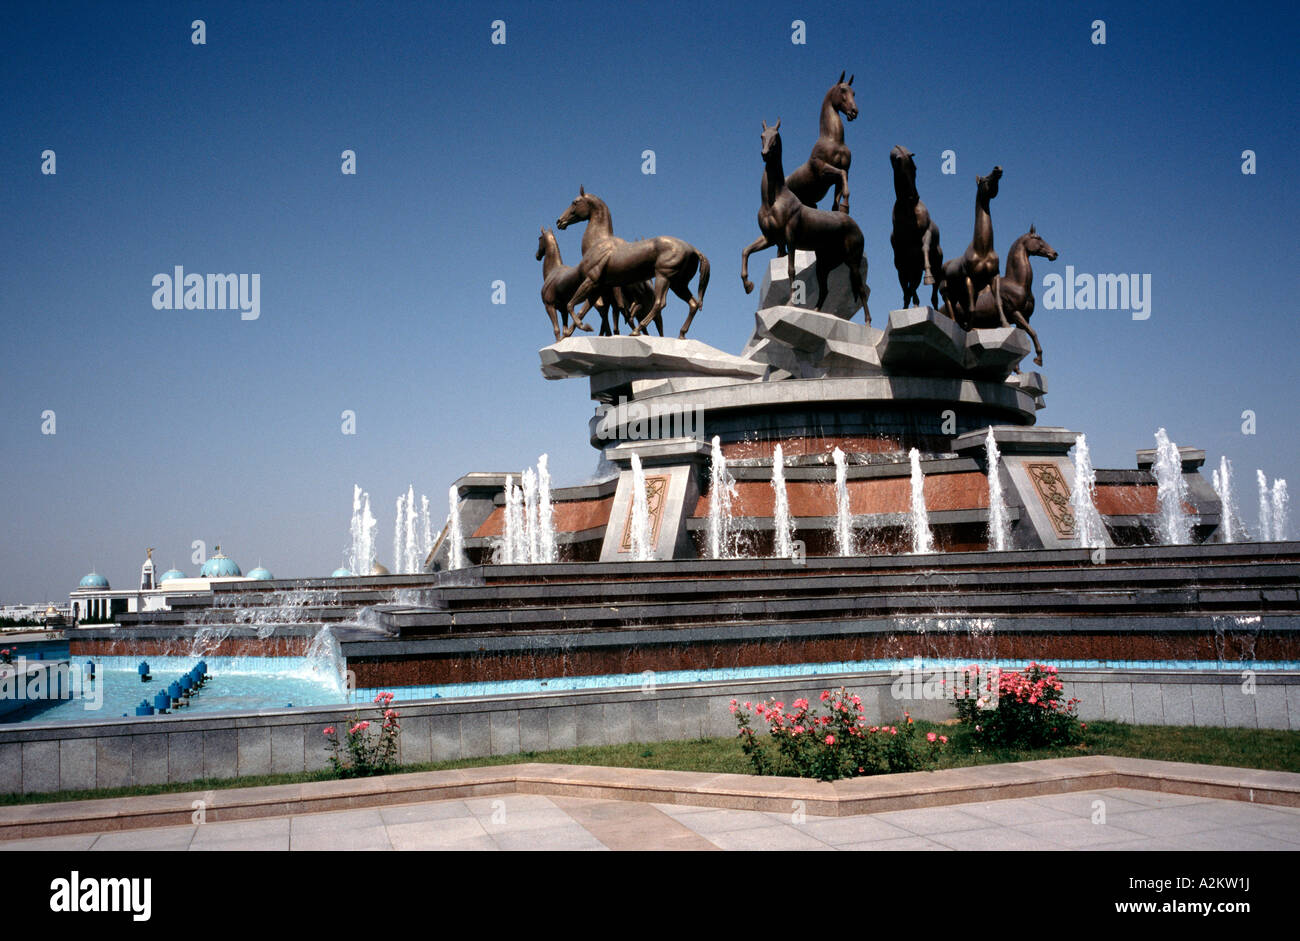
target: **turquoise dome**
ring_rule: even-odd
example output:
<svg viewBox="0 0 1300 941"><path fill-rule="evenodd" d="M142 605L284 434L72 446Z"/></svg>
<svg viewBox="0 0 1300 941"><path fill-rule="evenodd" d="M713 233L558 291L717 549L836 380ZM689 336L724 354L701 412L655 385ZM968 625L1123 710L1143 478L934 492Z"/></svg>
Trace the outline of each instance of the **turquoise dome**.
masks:
<svg viewBox="0 0 1300 941"><path fill-rule="evenodd" d="M163 573L159 580L159 584L160 584L169 580L186 578L185 574L181 571L173 568Z"/></svg>
<svg viewBox="0 0 1300 941"><path fill-rule="evenodd" d="M200 577L208 578L225 577L241 577L242 573L238 565L231 559L222 554L218 548L218 552L205 562L200 571Z"/></svg>
<svg viewBox="0 0 1300 941"><path fill-rule="evenodd" d="M259 565L259 566L247 573L247 577L254 580L274 580L273 574L267 569Z"/></svg>
<svg viewBox="0 0 1300 941"><path fill-rule="evenodd" d="M352 577L353 573L345 568L337 568L330 576L336 578L341 577Z"/></svg>
<svg viewBox="0 0 1300 941"><path fill-rule="evenodd" d="M93 588L110 589L109 581L102 575L93 572L86 575L80 580L79 587L86 588Z"/></svg>

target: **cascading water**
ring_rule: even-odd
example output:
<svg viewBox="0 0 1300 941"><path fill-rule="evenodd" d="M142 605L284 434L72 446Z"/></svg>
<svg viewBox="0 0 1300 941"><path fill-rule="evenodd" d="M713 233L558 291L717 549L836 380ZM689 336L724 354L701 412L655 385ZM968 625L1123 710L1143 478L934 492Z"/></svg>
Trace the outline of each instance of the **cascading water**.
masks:
<svg viewBox="0 0 1300 941"><path fill-rule="evenodd" d="M1160 428L1155 435L1157 446L1153 473L1157 482L1157 498L1159 506L1158 536L1161 543L1168 545L1191 544L1191 522L1184 507L1187 496L1187 484L1183 475L1181 455L1175 443L1169 439L1164 428Z"/></svg>
<svg viewBox="0 0 1300 941"><path fill-rule="evenodd" d="M934 552L933 536L930 529L924 497L924 476L921 470L919 452L915 447L908 452L911 464L911 506L909 518L909 528L912 534L912 554L927 554Z"/></svg>
<svg viewBox="0 0 1300 941"><path fill-rule="evenodd" d="M538 489L538 509L537 514L538 526L539 562L549 564L558 561L553 505L551 499L551 479L548 466L548 455L542 454L539 459L537 467Z"/></svg>
<svg viewBox="0 0 1300 941"><path fill-rule="evenodd" d="M837 554L843 557L847 557L856 555L852 530L852 519L847 482L847 473L846 456L840 448L836 447L832 452L832 457L835 467L836 517L835 537Z"/></svg>
<svg viewBox="0 0 1300 941"><path fill-rule="evenodd" d="M1257 469L1257 480L1259 495L1258 505L1259 513L1260 541L1265 542L1272 541L1272 517L1270 493L1266 476L1262 470Z"/></svg>
<svg viewBox="0 0 1300 941"><path fill-rule="evenodd" d="M718 436L714 436L712 443L708 529L709 554L712 559L731 558L732 545L732 500L736 493L736 483L728 472Z"/></svg>
<svg viewBox="0 0 1300 941"><path fill-rule="evenodd" d="M1004 551L1010 547L1010 522L1000 474L1000 454L991 426L986 437L986 455L988 479L989 510L988 531L988 549L996 551Z"/></svg>
<svg viewBox="0 0 1300 941"><path fill-rule="evenodd" d="M1282 541L1288 539L1288 500L1287 487L1285 479L1274 479L1271 498L1272 510L1272 538L1276 541Z"/></svg>
<svg viewBox="0 0 1300 941"><path fill-rule="evenodd" d="M453 485L449 489L448 539L449 543L448 556L448 570L455 570L463 567L468 564L465 554L463 533L460 514L459 497L457 486Z"/></svg>
<svg viewBox="0 0 1300 941"><path fill-rule="evenodd" d="M508 475L506 480L505 493L506 500L505 509L504 557L502 561L508 564L519 564L527 561L525 523L522 491L513 483L513 477Z"/></svg>
<svg viewBox="0 0 1300 941"><path fill-rule="evenodd" d="M633 478L633 495L631 513L631 548L634 561L651 561L653 554L653 548L651 544L651 532L645 476L639 456L633 452L631 459L631 466Z"/></svg>
<svg viewBox="0 0 1300 941"><path fill-rule="evenodd" d="M793 539L795 528L794 521L790 514L788 498L784 476L784 462L782 446L778 442L774 450L772 469L772 485L774 492L774 558L792 558L794 554Z"/></svg>
<svg viewBox="0 0 1300 941"><path fill-rule="evenodd" d="M1076 436L1074 462L1075 473L1070 498L1070 504L1074 519L1077 544L1080 548L1091 549L1104 547L1106 536L1105 525L1095 504L1095 471L1091 463L1090 454L1085 435Z"/></svg>

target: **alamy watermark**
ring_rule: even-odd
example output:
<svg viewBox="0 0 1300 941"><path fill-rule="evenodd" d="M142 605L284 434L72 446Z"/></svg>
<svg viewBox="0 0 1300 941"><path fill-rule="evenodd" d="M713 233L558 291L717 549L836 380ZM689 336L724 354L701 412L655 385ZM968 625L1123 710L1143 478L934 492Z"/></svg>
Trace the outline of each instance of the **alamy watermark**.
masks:
<svg viewBox="0 0 1300 941"><path fill-rule="evenodd" d="M998 701L1000 668L996 666L982 668L971 666L924 669L920 658L915 658L911 666L892 668L891 697L896 700L936 700L964 698L975 699L980 708L995 709Z"/></svg>
<svg viewBox="0 0 1300 941"><path fill-rule="evenodd" d="M96 711L103 708L103 682L95 678L95 671L67 661L29 661L22 655L10 662L0 665L0 701L18 701L30 703L63 700L83 700L85 710Z"/></svg>
<svg viewBox="0 0 1300 941"><path fill-rule="evenodd" d="M1067 264L1064 276L1055 272L1043 278L1044 297L1042 302L1045 309L1053 310L1132 310L1132 320L1146 320L1151 316L1152 278L1150 273L1114 274L1076 274L1073 266Z"/></svg>
<svg viewBox="0 0 1300 941"><path fill-rule="evenodd" d="M596 435L599 440L625 441L689 437L704 441L704 407L700 405L692 407L669 407L653 403L649 405L620 397L617 404L599 404L596 410L598 421Z"/></svg>
<svg viewBox="0 0 1300 941"><path fill-rule="evenodd" d="M176 265L171 274L161 273L154 275L151 283L155 290L151 301L155 310L240 310L242 320L257 320L260 315L260 273L205 274L185 273L182 265Z"/></svg>

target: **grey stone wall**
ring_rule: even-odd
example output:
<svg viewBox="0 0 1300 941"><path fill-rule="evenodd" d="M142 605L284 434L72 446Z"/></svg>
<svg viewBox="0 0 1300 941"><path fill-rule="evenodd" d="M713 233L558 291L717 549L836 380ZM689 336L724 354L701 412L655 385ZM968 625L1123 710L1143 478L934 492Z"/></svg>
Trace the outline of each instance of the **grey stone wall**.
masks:
<svg viewBox="0 0 1300 941"><path fill-rule="evenodd" d="M913 698L914 686L886 672L681 685L398 703L402 717L401 762L410 763L595 745L731 736L736 730L728 703L777 698L788 705L799 696L814 701L823 689L845 686L862 698L869 722L896 722L906 709L918 719L942 720L954 717L951 700ZM280 709L250 714L218 714L106 720L80 725L58 724L0 726L0 793L76 790L319 769L327 766L323 727L347 723L353 712L349 707ZM1208 673L1091 670L1062 672L1067 695L1080 698L1080 717L1138 723L1300 730L1300 674L1220 672Z"/></svg>

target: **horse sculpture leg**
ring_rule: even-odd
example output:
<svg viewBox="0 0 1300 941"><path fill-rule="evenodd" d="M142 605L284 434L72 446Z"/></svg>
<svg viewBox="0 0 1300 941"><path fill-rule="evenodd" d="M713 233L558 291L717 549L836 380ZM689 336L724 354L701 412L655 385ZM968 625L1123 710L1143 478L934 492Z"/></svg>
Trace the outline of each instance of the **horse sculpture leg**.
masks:
<svg viewBox="0 0 1300 941"><path fill-rule="evenodd" d="M924 268L924 275L922 283L926 285L931 285L935 284L935 279L931 267L931 257L933 226L925 230L922 237L922 260Z"/></svg>
<svg viewBox="0 0 1300 941"><path fill-rule="evenodd" d="M669 284L669 277L657 272L654 287L654 301L647 316L640 321L631 333L632 336L639 336L663 309L666 303L666 297Z"/></svg>
<svg viewBox="0 0 1300 941"><path fill-rule="evenodd" d="M995 274L993 281L993 291L1002 327L1006 327L1010 326L1004 311L1000 290L1000 275ZM972 311L974 306L972 302Z"/></svg>
<svg viewBox="0 0 1300 941"><path fill-rule="evenodd" d="M752 292L753 285L748 276L747 266L749 255L754 252L764 250L774 244L766 235L762 235L742 251L742 269L741 273L742 283L747 294ZM782 249L781 254L785 254Z"/></svg>
<svg viewBox="0 0 1300 941"><path fill-rule="evenodd" d="M590 328L585 326L582 319L591 308L589 303L581 314L575 311L576 305L585 300L594 289L597 283L587 276L581 285L577 288L567 304L567 313L573 320L565 328L562 335L566 338L570 337L576 327L582 327L589 332Z"/></svg>

